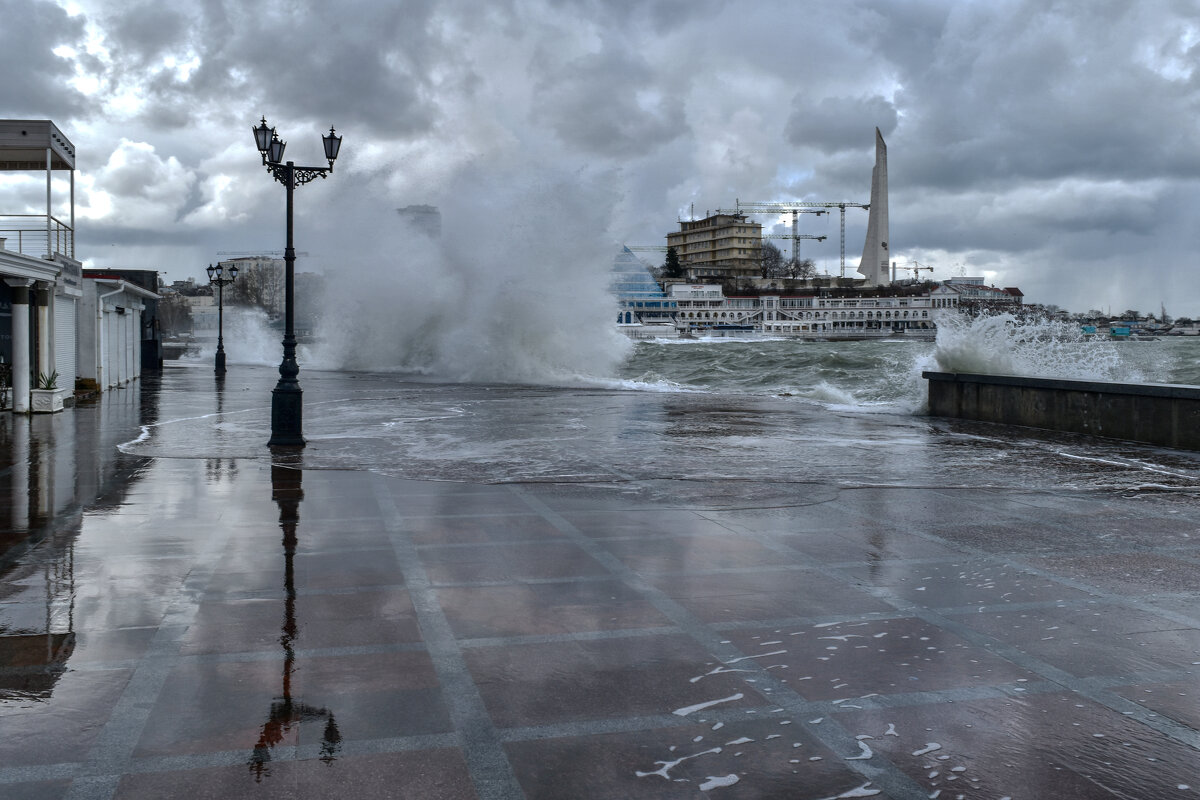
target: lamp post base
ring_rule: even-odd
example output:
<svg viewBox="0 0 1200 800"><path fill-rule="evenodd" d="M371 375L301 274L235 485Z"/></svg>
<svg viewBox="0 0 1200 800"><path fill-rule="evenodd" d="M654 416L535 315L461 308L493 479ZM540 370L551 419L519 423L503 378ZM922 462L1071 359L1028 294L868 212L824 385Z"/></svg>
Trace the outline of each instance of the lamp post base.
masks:
<svg viewBox="0 0 1200 800"><path fill-rule="evenodd" d="M297 387L277 386L272 393L271 436L267 446L304 447L306 443L302 435L302 390Z"/></svg>
<svg viewBox="0 0 1200 800"><path fill-rule="evenodd" d="M219 348L216 354L215 361L215 374L218 376L224 376L226 373L226 364L225 366L226 359L225 352Z"/></svg>

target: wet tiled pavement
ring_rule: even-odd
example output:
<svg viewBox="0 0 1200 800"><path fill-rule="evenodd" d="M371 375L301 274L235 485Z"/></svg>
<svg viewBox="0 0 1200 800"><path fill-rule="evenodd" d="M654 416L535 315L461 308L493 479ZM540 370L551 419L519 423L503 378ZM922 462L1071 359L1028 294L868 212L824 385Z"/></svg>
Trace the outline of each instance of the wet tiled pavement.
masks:
<svg viewBox="0 0 1200 800"><path fill-rule="evenodd" d="M224 460L119 456L113 443L137 434L114 424L107 439L87 440L88 409L77 409L75 429L61 419L5 427L11 454L0 475L4 536L0 558L0 797L6 798L812 798L1187 798L1200 791L1200 514L1187 496L983 488L825 488L779 508L735 507L726 485L709 486L711 503L652 503L611 487L544 483L489 485L401 480L364 471L303 469L303 458Z"/></svg>

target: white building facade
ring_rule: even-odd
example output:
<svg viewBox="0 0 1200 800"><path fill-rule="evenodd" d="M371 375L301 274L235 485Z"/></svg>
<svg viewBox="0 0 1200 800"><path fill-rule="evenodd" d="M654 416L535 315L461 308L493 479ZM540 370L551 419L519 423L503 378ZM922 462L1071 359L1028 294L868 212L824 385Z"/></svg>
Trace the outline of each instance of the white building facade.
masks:
<svg viewBox="0 0 1200 800"><path fill-rule="evenodd" d="M156 299L158 295L118 277L89 276L84 279L84 287L79 304L79 331L76 360L76 373L79 378L92 380L101 391L122 387L141 376L141 358L142 318L146 299Z"/></svg>

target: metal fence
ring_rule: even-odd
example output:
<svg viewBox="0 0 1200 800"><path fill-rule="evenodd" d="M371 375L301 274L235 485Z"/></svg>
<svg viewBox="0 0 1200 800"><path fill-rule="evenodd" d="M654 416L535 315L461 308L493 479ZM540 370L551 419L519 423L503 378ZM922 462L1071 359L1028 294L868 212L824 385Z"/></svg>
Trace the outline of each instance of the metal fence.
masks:
<svg viewBox="0 0 1200 800"><path fill-rule="evenodd" d="M55 217L43 215L0 215L0 237L3 241L3 248L33 257L41 257L49 255L62 255L73 259L75 254L74 232L72 228Z"/></svg>

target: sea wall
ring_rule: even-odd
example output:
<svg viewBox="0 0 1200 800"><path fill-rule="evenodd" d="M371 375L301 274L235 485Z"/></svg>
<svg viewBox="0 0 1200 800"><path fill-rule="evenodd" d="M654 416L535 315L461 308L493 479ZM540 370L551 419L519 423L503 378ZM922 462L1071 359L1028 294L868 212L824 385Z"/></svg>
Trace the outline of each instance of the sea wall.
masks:
<svg viewBox="0 0 1200 800"><path fill-rule="evenodd" d="M923 376L928 382L929 413L933 415L1025 426L1129 440L1182 449L1200 450L1200 387L1162 384L1132 384L959 373L924 372Z"/></svg>

